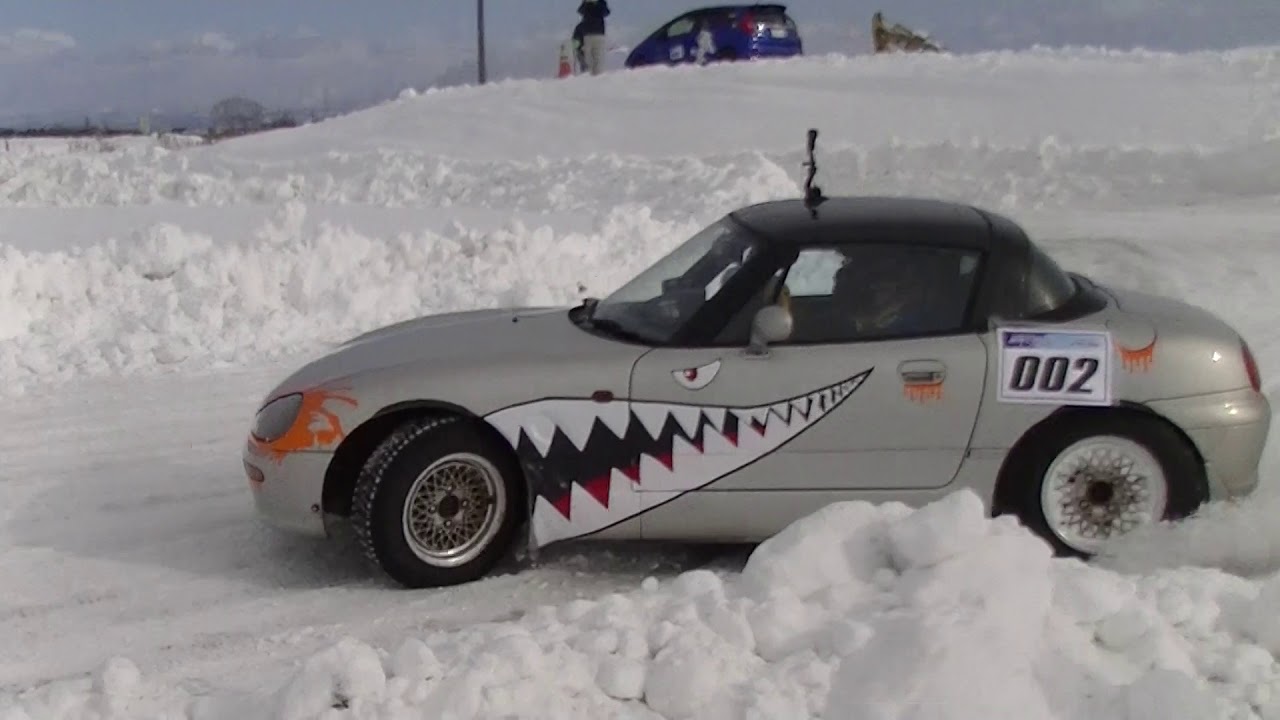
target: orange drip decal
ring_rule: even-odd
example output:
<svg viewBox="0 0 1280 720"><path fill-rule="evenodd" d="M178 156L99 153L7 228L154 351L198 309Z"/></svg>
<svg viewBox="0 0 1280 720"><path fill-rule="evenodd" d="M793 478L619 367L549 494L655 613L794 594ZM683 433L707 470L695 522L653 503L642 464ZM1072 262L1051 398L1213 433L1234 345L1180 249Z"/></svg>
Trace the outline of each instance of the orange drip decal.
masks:
<svg viewBox="0 0 1280 720"><path fill-rule="evenodd" d="M302 403L297 417L293 424L283 436L269 443L265 443L251 437L250 442L257 451L268 456L278 464L289 454L302 451L322 449L336 445L345 437L345 432L337 415L325 405L332 400L348 404L352 407L358 407L358 402L353 398L339 391L309 390L302 393Z"/></svg>
<svg viewBox="0 0 1280 720"><path fill-rule="evenodd" d="M1134 349L1130 349L1117 345L1120 354L1123 367L1129 371L1146 371L1152 366L1157 338L1153 337L1152 341L1145 347Z"/></svg>
<svg viewBox="0 0 1280 720"><path fill-rule="evenodd" d="M936 381L935 382L908 384L904 385L904 394L910 399L915 402L924 402L932 400L941 400L943 393L943 381Z"/></svg>

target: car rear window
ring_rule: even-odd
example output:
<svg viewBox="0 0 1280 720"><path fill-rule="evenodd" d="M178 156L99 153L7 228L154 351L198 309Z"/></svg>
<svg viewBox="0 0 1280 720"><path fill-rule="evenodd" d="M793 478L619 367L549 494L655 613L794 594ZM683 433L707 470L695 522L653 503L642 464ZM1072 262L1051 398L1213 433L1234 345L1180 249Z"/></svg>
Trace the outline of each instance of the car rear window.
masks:
<svg viewBox="0 0 1280 720"><path fill-rule="evenodd" d="M797 29L794 21L782 8L776 7L750 7L730 9L713 16L713 24L717 26L724 25L733 25L749 16L756 24L766 30L777 29L786 29L793 32Z"/></svg>
<svg viewBox="0 0 1280 720"><path fill-rule="evenodd" d="M783 27L790 27L794 25L789 16L782 10L772 8L761 10L756 12L756 18L767 25Z"/></svg>

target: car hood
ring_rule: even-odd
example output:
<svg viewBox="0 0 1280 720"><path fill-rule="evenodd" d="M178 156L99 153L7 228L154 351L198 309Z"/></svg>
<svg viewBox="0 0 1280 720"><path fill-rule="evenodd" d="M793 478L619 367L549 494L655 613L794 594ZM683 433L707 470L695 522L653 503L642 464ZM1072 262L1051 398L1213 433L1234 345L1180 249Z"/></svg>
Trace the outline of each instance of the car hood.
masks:
<svg viewBox="0 0 1280 720"><path fill-rule="evenodd" d="M277 396L306 389L345 378L406 366L417 366L424 370L452 371L459 368L506 367L513 363L550 364L571 360L582 361L598 355L639 354L647 348L628 345L591 334L576 326L568 317L569 307L531 307L525 308L466 311L428 316L406 321L368 332L350 340L300 368L279 385L270 395Z"/></svg>
<svg viewBox="0 0 1280 720"><path fill-rule="evenodd" d="M521 308L519 309L484 309L444 313L415 318L379 328L362 334L350 339L338 346L339 350L362 344L407 334L421 334L426 331L449 326L472 324L497 317L527 316L549 312L558 308Z"/></svg>

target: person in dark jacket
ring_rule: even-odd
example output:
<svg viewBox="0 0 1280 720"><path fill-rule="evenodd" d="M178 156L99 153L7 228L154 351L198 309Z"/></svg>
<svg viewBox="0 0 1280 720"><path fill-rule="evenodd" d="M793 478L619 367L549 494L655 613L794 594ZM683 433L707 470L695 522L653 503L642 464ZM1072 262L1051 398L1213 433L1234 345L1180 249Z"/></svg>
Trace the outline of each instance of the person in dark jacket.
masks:
<svg viewBox="0 0 1280 720"><path fill-rule="evenodd" d="M587 71L587 65L583 41L584 41L584 22L579 22L574 29L572 37L572 42L575 59L575 73L583 73Z"/></svg>
<svg viewBox="0 0 1280 720"><path fill-rule="evenodd" d="M586 64L592 75L599 75L603 69L605 46L605 19L611 13L606 0L583 0L578 8L578 14L582 16L582 21L581 25L583 36L582 46Z"/></svg>

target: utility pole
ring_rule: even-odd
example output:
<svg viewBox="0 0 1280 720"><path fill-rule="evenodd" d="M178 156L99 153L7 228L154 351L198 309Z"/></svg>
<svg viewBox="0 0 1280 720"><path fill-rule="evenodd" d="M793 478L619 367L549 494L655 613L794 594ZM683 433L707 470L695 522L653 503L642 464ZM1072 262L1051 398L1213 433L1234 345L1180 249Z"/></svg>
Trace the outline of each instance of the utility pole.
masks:
<svg viewBox="0 0 1280 720"><path fill-rule="evenodd" d="M484 0L477 0L477 30L478 76L479 84L483 85L486 81L485 42L484 15Z"/></svg>

